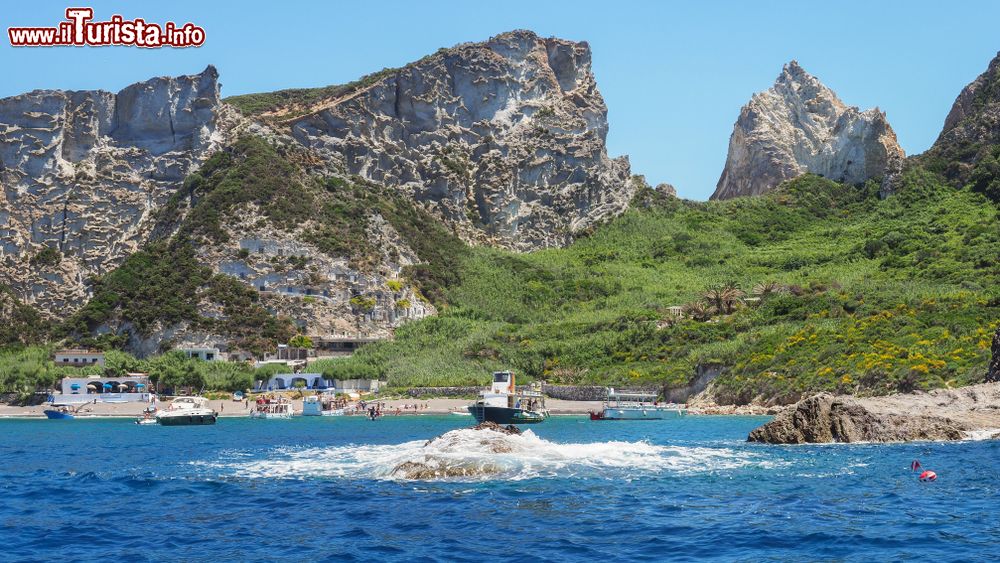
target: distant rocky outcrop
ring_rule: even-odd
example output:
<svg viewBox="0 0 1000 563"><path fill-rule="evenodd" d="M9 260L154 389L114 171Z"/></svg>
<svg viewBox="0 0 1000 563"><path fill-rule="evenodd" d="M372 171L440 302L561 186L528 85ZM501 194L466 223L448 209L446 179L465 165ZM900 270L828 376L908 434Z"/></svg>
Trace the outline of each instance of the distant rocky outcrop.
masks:
<svg viewBox="0 0 1000 563"><path fill-rule="evenodd" d="M992 340L991 353L991 357L986 378L986 381L991 382L996 382L1000 381L1000 329L998 329L994 335Z"/></svg>
<svg viewBox="0 0 1000 563"><path fill-rule="evenodd" d="M846 183L859 183L897 169L904 156L885 114L876 108L863 111L844 104L835 93L793 61L786 65L772 88L754 95L741 112L731 136L726 164L712 199L721 199L762 194L774 189L782 182L808 172Z"/></svg>
<svg viewBox="0 0 1000 563"><path fill-rule="evenodd" d="M956 389L945 389L867 398L819 394L800 401L794 408L781 412L770 422L752 431L748 437L748 441L781 444L845 442L897 442L917 440L959 440L978 436L994 438L1000 431L1000 385L993 382Z"/></svg>
<svg viewBox="0 0 1000 563"><path fill-rule="evenodd" d="M963 182L968 180L975 164L991 152L995 159L996 146L1000 144L1000 52L990 63L986 71L964 88L958 96L946 118L942 131L932 147L919 158L950 178Z"/></svg>
<svg viewBox="0 0 1000 563"><path fill-rule="evenodd" d="M0 281L9 284L23 301L49 313L63 313L85 303L90 279L112 269L147 241L152 225L152 213L180 187L185 177L225 141L217 71L211 66L197 75L156 78L127 87L119 92L39 90L0 100L0 187Z"/></svg>
<svg viewBox="0 0 1000 563"><path fill-rule="evenodd" d="M397 70L380 73L378 77L335 98L317 101L301 116L291 116L281 122L294 138L338 168L385 186L398 188L454 227L465 239L523 250L567 244L579 231L624 211L635 192L626 158L610 159L606 153L607 110L591 70L591 52L587 43L540 37L530 31L515 31L496 36L485 42L465 44L443 50Z"/></svg>

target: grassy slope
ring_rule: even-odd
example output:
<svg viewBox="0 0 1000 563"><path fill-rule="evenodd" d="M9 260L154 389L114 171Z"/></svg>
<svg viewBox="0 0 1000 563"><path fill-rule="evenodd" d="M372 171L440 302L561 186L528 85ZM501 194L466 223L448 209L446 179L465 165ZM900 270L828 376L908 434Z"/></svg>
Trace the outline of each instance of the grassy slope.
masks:
<svg viewBox="0 0 1000 563"><path fill-rule="evenodd" d="M944 187L936 176L912 169L899 196L880 202L873 187L847 187L815 177L802 177L774 196L697 204L642 195L636 209L567 248L522 255L477 248L461 260L461 282L446 291L450 307L439 317L402 327L395 342L366 347L350 361L378 369L396 386L481 383L488 370L508 365L531 377L561 382L684 384L691 378L697 363L719 362L733 369L719 380L720 399L747 401L758 395L794 398L800 391L820 389L878 393L901 389L959 384L980 379L989 355L989 338L1000 308L994 292L1000 248L995 208L977 194ZM732 280L747 288L770 279L792 286L791 291L707 323L688 320L657 330L665 307L695 301L708 285Z"/></svg>

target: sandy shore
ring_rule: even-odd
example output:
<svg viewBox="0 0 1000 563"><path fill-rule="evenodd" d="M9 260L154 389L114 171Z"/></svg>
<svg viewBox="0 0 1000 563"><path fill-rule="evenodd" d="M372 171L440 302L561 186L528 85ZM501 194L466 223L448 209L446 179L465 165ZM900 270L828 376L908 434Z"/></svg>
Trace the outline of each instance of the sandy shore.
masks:
<svg viewBox="0 0 1000 563"><path fill-rule="evenodd" d="M434 415L447 414L453 411L466 412L465 408L471 401L467 399L436 398L421 400L409 399L383 400L377 401L384 405L384 412L389 415L394 415L399 408L400 415ZM147 403L98 403L87 405L80 410L78 416L113 417L135 417L140 416ZM598 401L567 401L548 398L547 405L552 415L582 415L602 408L602 403ZM210 400L209 405L223 417L248 417L253 404L242 401L222 400ZM25 407L0 404L0 417L45 417L43 411L49 406L45 405ZM294 410L299 413L302 409L302 399L292 400ZM165 402L159 401L158 408L166 407ZM419 409L413 410L412 405L417 405ZM404 410L404 405L411 407Z"/></svg>

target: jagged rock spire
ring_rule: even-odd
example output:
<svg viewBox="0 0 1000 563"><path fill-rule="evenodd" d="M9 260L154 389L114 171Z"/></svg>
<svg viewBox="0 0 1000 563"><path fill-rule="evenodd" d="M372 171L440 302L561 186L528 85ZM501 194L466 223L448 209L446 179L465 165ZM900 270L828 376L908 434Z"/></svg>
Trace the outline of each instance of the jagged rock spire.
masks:
<svg viewBox="0 0 1000 563"><path fill-rule="evenodd" d="M766 193L784 181L809 171L835 180L854 183L881 176L891 164L903 158L904 154L884 114L876 108L861 112L858 108L845 105L830 89L792 60L784 66L774 85L768 90L754 94L749 103L743 107L731 137L726 165L712 198L721 199Z"/></svg>

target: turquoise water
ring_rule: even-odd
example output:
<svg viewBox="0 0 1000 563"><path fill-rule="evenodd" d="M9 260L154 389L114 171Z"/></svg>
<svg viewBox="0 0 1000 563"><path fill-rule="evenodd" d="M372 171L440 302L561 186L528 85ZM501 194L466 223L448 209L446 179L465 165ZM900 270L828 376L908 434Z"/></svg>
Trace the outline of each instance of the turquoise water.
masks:
<svg viewBox="0 0 1000 563"><path fill-rule="evenodd" d="M997 520L1000 443L994 441L890 445L770 446L744 443L747 432L768 419L760 417L700 417L648 422L592 422L581 417L557 417L531 428L532 434L482 444L481 433L457 432L424 448L425 440L470 424L465 416L387 418L372 423L359 417L262 421L223 419L214 427L141 427L124 420L0 420L0 544L6 561L29 560L321 560L480 561L492 557L529 557L538 561L604 560L884 560L891 559L976 560L1000 556ZM414 481L391 476L394 468L407 460L491 472L489 476ZM920 483L908 467L914 458L939 474L937 483Z"/></svg>

